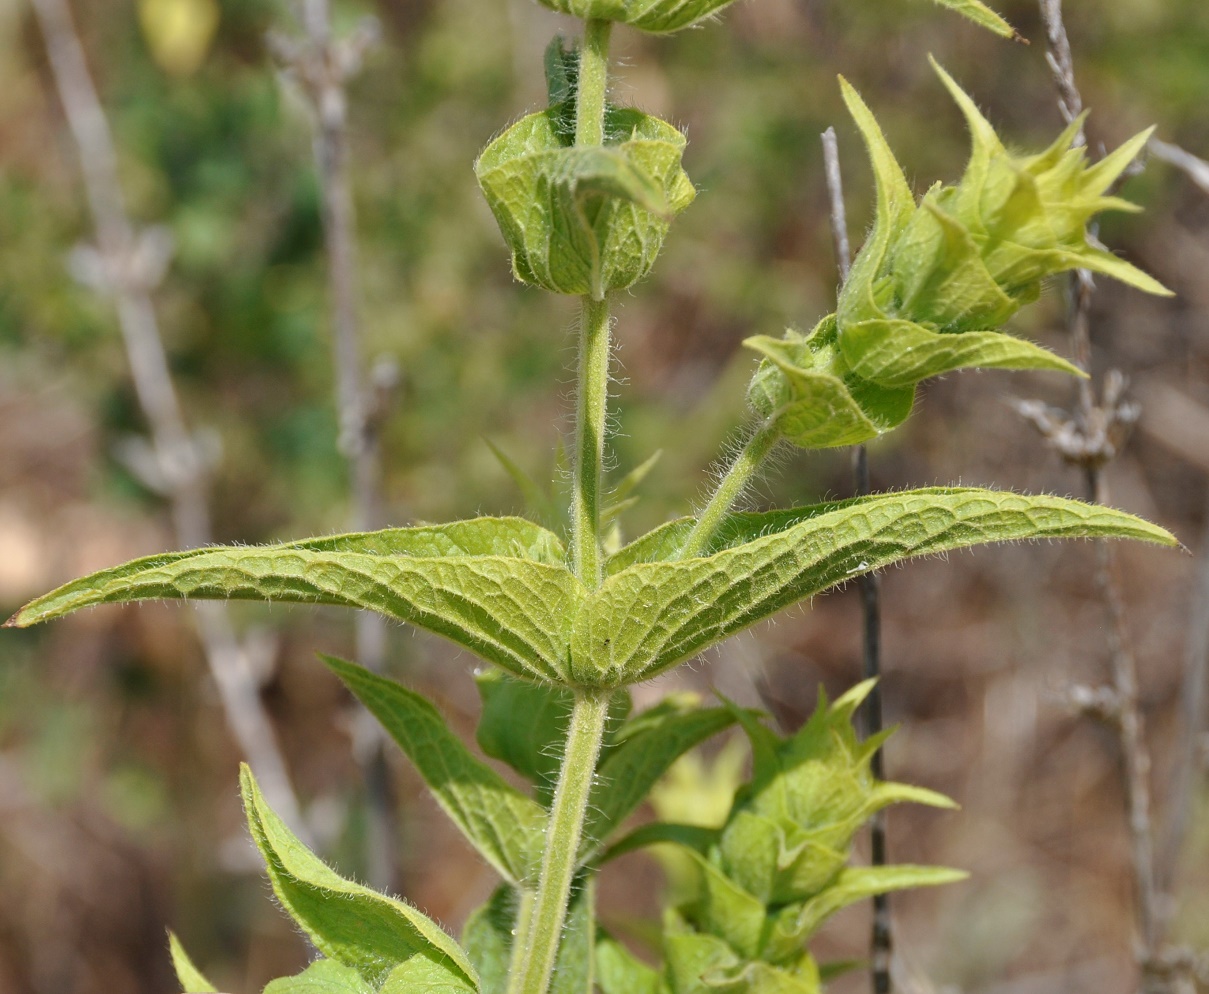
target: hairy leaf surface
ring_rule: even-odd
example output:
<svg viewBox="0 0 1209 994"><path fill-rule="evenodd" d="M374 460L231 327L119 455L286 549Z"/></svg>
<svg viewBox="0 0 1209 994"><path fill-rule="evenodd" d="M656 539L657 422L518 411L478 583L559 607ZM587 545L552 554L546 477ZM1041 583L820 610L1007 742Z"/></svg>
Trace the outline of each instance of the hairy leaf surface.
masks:
<svg viewBox="0 0 1209 994"><path fill-rule="evenodd" d="M263 994L375 994L375 990L357 970L330 959L325 959L313 963L299 975L273 980L264 989Z"/></svg>
<svg viewBox="0 0 1209 994"><path fill-rule="evenodd" d="M175 972L183 994L212 994L218 990L201 972L194 964L175 933L169 931L169 950Z"/></svg>
<svg viewBox="0 0 1209 994"><path fill-rule="evenodd" d="M436 557L310 549L302 546L209 548L189 553L148 557L71 582L27 606L8 623L22 626L57 617L86 606L151 599L244 599L341 605L372 610L435 632L508 670L540 679L557 679L564 670L570 623L584 590L566 567L499 555L456 555Z"/></svg>
<svg viewBox="0 0 1209 994"><path fill-rule="evenodd" d="M429 701L396 683L351 663L328 656L320 657L379 721L415 765L439 803L477 851L511 883L518 884L529 880L546 824L546 811L536 802L509 785L496 772L473 756Z"/></svg>
<svg viewBox="0 0 1209 994"><path fill-rule="evenodd" d="M579 681L606 685L646 679L793 603L862 574L913 556L932 554L984 543L1034 538L1127 537L1170 545L1177 544L1169 533L1132 515L1063 498L1021 495L971 488L877 495L822 514L812 513L800 524L705 557L682 561L637 563L614 574L586 600L576 619L572 640L572 672Z"/></svg>
<svg viewBox="0 0 1209 994"><path fill-rule="evenodd" d="M469 989L477 990L478 978L463 950L438 925L410 905L343 878L312 854L291 832L267 804L246 764L241 769L241 790L252 836L265 860L271 884L281 904L325 956L355 970L371 983L378 983L396 967L416 957L425 958L460 977Z"/></svg>
<svg viewBox="0 0 1209 994"><path fill-rule="evenodd" d="M682 754L732 725L737 718L727 708L710 708L663 715L632 735L625 738L600 766L584 832L586 855L590 856L644 799L654 784Z"/></svg>

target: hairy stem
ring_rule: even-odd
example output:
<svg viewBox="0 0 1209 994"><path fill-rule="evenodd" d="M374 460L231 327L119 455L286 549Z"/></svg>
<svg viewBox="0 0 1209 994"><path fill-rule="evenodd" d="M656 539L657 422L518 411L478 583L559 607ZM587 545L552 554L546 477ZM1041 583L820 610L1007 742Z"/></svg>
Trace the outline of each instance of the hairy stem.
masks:
<svg viewBox="0 0 1209 994"><path fill-rule="evenodd" d="M550 813L536 892L521 898L509 975L508 994L546 994L562 937L587 808L606 723L609 694L580 691L575 698L559 778ZM575 459L571 514L573 570L578 578L589 587L598 587L601 577L600 534L600 501L610 353L610 314L604 293L583 297L578 360ZM576 144L595 145L603 144L608 50L612 22L588 20L582 44L576 115Z"/></svg>
<svg viewBox="0 0 1209 994"><path fill-rule="evenodd" d="M575 574L590 588L598 585L601 577L601 560L599 543L601 482L607 405L608 372L610 357L610 318L607 301L583 297L580 332L575 452L576 464L572 493L573 567Z"/></svg>
<svg viewBox="0 0 1209 994"><path fill-rule="evenodd" d="M604 122L606 102L608 49L612 28L612 21L591 19L586 22L580 56L577 97L576 128L576 145L602 145L604 140Z"/></svg>
<svg viewBox="0 0 1209 994"><path fill-rule="evenodd" d="M577 695L573 708L559 779L552 805L546 836L538 887L533 900L522 904L523 920L519 922L509 978L508 994L546 994L562 934L576 862L582 839L586 811L607 718L609 693L585 693Z"/></svg>
<svg viewBox="0 0 1209 994"><path fill-rule="evenodd" d="M590 587L598 586L601 574L599 543L600 519L600 497L607 404L608 373L611 348L609 308L603 293L583 297L578 359L575 466L571 509L573 569L580 580ZM587 20L581 47L576 109L576 145L599 145L603 143L607 84L607 60L612 21Z"/></svg>
<svg viewBox="0 0 1209 994"><path fill-rule="evenodd" d="M682 546L678 558L691 558L702 554L716 533L727 513L746 488L764 460L780 440L781 434L772 421L766 421L757 429L744 446L719 484Z"/></svg>

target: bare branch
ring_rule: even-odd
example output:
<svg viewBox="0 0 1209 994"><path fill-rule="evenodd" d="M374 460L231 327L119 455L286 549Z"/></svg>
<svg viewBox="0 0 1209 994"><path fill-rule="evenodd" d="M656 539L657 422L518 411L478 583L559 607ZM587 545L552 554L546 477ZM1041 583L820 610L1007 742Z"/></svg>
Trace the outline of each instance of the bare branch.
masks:
<svg viewBox="0 0 1209 994"><path fill-rule="evenodd" d="M358 268L354 210L348 166L346 79L359 68L365 53L378 37L377 22L369 18L345 40L333 36L328 0L305 0L300 11L305 37L297 40L272 35L270 45L308 97L312 109L314 154L319 178L328 276L336 405L340 424L339 446L348 463L351 485L350 527L358 532L384 526L381 475L380 429L397 371L386 378L375 376L373 385L366 383L358 306ZM392 889L396 883L394 804L381 740L376 724L359 721L356 754L365 778L371 813L367 849L369 882L380 889ZM356 654L359 664L378 673L384 668L388 632L383 617L363 611L356 618Z"/></svg>
<svg viewBox="0 0 1209 994"><path fill-rule="evenodd" d="M1177 145L1165 142L1155 137L1150 137L1147 148L1152 157L1182 171L1202 191L1209 195L1209 162L1197 157Z"/></svg>
<svg viewBox="0 0 1209 994"><path fill-rule="evenodd" d="M829 127L821 136L830 209L830 221L841 287L847 280L851 266L851 254L843 195L842 178L835 130ZM888 894L878 894L873 899L874 913L871 938L871 984L874 994L889 994L892 988L891 962L893 947L892 922ZM881 636L880 579L870 572L859 579L863 614L863 678L881 679ZM881 687L879 683L874 685L862 708L863 733L867 738L879 734L883 727ZM871 863L875 866L886 866L886 815L883 809L871 817ZM856 493L861 496L871 493L867 447L859 444L852 453ZM879 748L872 758L871 769L876 778L884 778L883 754Z"/></svg>
<svg viewBox="0 0 1209 994"><path fill-rule="evenodd" d="M109 291L114 297L137 398L151 433L147 469L169 501L179 543L187 548L211 543L211 527L207 498L208 460L205 449L186 427L170 372L150 292L167 266L169 251L157 229L139 235L128 218L117 171L117 156L109 125L90 75L80 40L66 0L31 0L48 52L53 76L79 156L98 243L96 250L76 251L76 271L91 270L97 288ZM216 683L228 725L274 807L288 823L301 832L305 826L273 728L261 702L259 681L245 646L240 644L222 604L198 605L198 627L211 675Z"/></svg>
<svg viewBox="0 0 1209 994"><path fill-rule="evenodd" d="M1125 607L1116 572L1115 554L1109 542L1096 542L1095 582L1106 611L1111 687L1107 699L1101 691L1098 702L1111 704L1109 715L1119 741L1130 844L1135 923L1142 988L1149 993L1172 990L1158 971L1162 943L1149 782L1151 763L1139 702L1136 661L1130 644ZM1070 416L1035 403L1018 405L1018 410L1035 425L1067 462L1082 469L1090 498L1102 503L1109 502L1103 469L1117 452L1141 410L1124 399L1126 380L1115 370L1108 375L1098 404L1090 379L1081 383L1077 408ZM1075 121L1083 110L1060 0L1039 0L1048 46L1046 58L1054 78L1059 109L1068 123ZM1077 362L1085 371L1091 368L1090 310L1095 288L1090 273L1081 270L1072 275L1067 321ZM1081 126L1072 145L1086 145L1086 136Z"/></svg>

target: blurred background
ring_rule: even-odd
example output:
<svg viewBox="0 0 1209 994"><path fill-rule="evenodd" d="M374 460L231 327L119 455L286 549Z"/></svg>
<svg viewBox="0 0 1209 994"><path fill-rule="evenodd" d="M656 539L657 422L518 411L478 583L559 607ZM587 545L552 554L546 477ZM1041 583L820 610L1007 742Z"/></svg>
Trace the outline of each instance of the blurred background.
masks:
<svg viewBox="0 0 1209 994"><path fill-rule="evenodd" d="M1036 7L1028 0L997 4L1033 45L1006 43L921 0L740 0L719 22L663 40L617 30L614 98L676 121L690 136L685 164L701 195L675 225L653 275L621 301L613 463L617 478L663 449L623 527L630 536L686 510L702 491L705 471L744 416L745 336L810 325L833 306L836 281L818 133L837 126L854 240L871 221L871 178L834 81L840 71L865 94L917 189L958 176L967 152L963 122L924 60L931 51L975 97L1009 142L1039 149L1060 130ZM891 859L969 868L969 883L894 900L901 976L908 989L983 992L1131 990L1132 933L1129 856L1116 737L1066 704L1069 686L1103 682L1108 654L1090 544L991 548L908 565L884 577L886 717L902 726L885 753L890 776L948 792L960 813L897 809L889 817ZM288 6L267 0L102 0L73 8L119 153L119 175L136 223L165 227L176 251L154 298L185 417L218 455L210 495L216 541L253 543L342 530L349 516L347 466L337 450L320 203L305 103L277 72L264 36L298 31ZM221 989L245 994L306 964L308 948L274 906L247 842L236 791L237 751L200 649L190 606L100 609L0 640L0 991L11 994L174 991L163 930L171 926ZM348 92L365 350L401 376L383 431L386 503L392 523L525 511L524 497L490 445L538 480L550 480L568 420L575 304L514 283L500 237L470 172L476 153L511 120L544 104L541 54L551 35L576 27L528 0L368 0L335 6L341 31L373 14L382 34ZM166 505L135 470L144 425L111 301L72 277L92 232L79 167L36 20L23 0L0 0L0 615L77 574L177 545ZM1124 190L1146 213L1105 217L1101 239L1178 292L1158 301L1102 280L1092 311L1095 370L1122 369L1144 410L1131 444L1107 472L1112 502L1175 530L1192 554L1121 546L1121 572L1150 746L1159 848L1172 938L1209 947L1209 801L1199 763L1187 804L1173 797L1188 734L1180 714L1187 667L1202 654L1209 599L1201 590L1209 467L1209 199L1182 174L1155 161ZM314 652L352 653L352 616L338 611L238 605L234 623L260 645L262 697L324 854L348 875L365 875L366 808L348 700ZM1209 6L1201 0L1083 0L1066 12L1093 145L1113 146L1147 125L1202 157L1209 153ZM957 482L1082 496L1083 483L1010 408L1012 397L1069 405L1072 385L1051 375L968 373L928 385L913 420L870 452L875 489ZM860 608L856 588L823 597L638 693L641 702L672 688L718 689L794 728L813 707L820 683L837 693L859 678ZM399 756L389 756L399 798L399 889L454 930L494 886ZM398 626L389 630L389 672L432 697L459 730L472 735L478 704L471 657ZM806 502L853 491L848 452L788 458L755 495L756 504ZM619 929L657 911L649 858L633 855L606 872L601 913ZM815 946L825 960L863 955L867 909L844 913ZM1013 327L1066 352L1061 285ZM860 972L834 989L866 990Z"/></svg>

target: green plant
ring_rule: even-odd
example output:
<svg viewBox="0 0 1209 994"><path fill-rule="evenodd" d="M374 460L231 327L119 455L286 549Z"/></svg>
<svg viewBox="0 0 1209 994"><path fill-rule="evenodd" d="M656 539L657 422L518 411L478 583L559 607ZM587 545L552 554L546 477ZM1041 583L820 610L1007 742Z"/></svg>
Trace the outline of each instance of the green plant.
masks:
<svg viewBox="0 0 1209 994"><path fill-rule="evenodd" d="M273 981L268 992L464 992L530 994L585 992L812 992L826 977L805 944L827 915L874 893L959 879L957 872L929 867L848 867L852 836L873 812L898 801L950 805L934 792L874 779L868 764L881 739L858 742L850 721L869 684L827 703L799 733L782 740L749 711L673 700L632 715L628 687L659 674L795 602L902 559L988 542L1048 537L1125 537L1174 545L1168 532L1127 514L1060 498L965 488L930 488L760 513L734 511L735 504L777 443L825 449L882 435L907 419L921 380L965 367L1040 368L1079 374L1069 362L997 329L1055 273L1089 266L1156 293L1160 285L1086 240L1085 223L1096 211L1130 206L1104 194L1134 156L1145 135L1090 168L1066 132L1038 156L1012 157L958 86L940 72L969 121L975 147L963 179L916 200L871 113L847 83L844 96L868 147L877 183L877 222L832 313L809 334L748 340L762 358L748 393L757 424L701 513L667 523L613 551L603 542L603 462L610 353L610 295L633 285L651 268L672 220L696 195L681 163L685 138L669 123L607 103L607 51L614 19L653 32L677 30L710 15L726 2L549 2L587 21L577 50L557 39L546 54L551 106L511 126L482 153L475 172L511 250L518 279L583 299L569 540L526 519L490 518L306 540L261 548L209 548L149 557L75 581L29 604L9 622L22 627L94 604L161 598L233 598L337 604L370 610L431 630L470 650L494 667L481 678L480 747L534 784L531 794L515 789L452 734L431 704L395 682L338 659L324 660L407 753L447 814L504 881L457 942L413 906L340 877L306 848L266 803L249 769L241 775L245 809L277 898L325 957L296 977ZM664 920L662 970L647 967L599 929L594 918L594 875L614 855L655 844L674 846L696 869L693 885ZM754 770L720 829L657 822L614 838L666 769L689 749L737 723L751 742ZM173 939L172 953L186 991L212 989ZM981 4L949 2L984 23L1010 34Z"/></svg>

